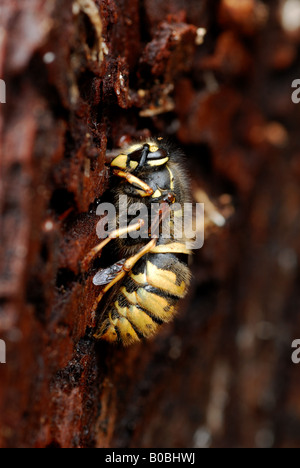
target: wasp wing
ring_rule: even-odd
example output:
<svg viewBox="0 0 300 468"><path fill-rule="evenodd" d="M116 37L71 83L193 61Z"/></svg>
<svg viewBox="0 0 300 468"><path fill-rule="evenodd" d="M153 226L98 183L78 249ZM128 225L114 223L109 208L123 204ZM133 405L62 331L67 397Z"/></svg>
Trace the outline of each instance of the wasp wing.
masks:
<svg viewBox="0 0 300 468"><path fill-rule="evenodd" d="M126 259L122 259L111 266L105 269L103 269L97 272L93 279L93 284L96 286L102 286L110 283L122 269Z"/></svg>

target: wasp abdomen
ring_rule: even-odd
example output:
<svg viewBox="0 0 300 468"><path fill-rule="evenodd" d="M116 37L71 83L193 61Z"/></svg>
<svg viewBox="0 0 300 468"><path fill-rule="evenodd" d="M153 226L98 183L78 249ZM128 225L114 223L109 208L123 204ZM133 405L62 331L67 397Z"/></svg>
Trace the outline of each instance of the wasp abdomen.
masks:
<svg viewBox="0 0 300 468"><path fill-rule="evenodd" d="M171 321L175 314L178 301L186 296L190 281L190 272L187 266L174 254L149 254L139 261L123 282L117 294L108 311L108 317L94 336L112 342L120 341L126 346L138 341L143 337L147 338L155 334L159 325Z"/></svg>

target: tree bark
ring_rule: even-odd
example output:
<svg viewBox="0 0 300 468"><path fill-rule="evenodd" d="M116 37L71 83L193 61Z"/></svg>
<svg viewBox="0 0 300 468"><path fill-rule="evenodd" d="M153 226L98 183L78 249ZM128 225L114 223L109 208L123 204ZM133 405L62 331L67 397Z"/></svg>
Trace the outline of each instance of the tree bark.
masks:
<svg viewBox="0 0 300 468"><path fill-rule="evenodd" d="M0 338L6 342L7 364L0 364L0 447L139 447L162 448L219 447L300 447L300 368L291 362L291 342L300 337L299 294L300 182L299 107L291 102L291 85L299 69L299 29L293 30L291 18L279 2L213 0L64 0L29 0L25 2L2 0L0 26L0 78L6 82L6 104L0 104L1 151ZM99 291L92 283L92 272L82 276L79 266L86 253L97 243L95 206L110 186L109 169L104 165L106 151L118 148L125 142L151 135L168 135L185 149L194 194L203 187L217 200L224 192L232 197L234 211L225 228L215 231L193 257L193 281L191 291L174 323L165 327L154 339L127 349L94 342L90 336L95 322L90 310Z"/></svg>

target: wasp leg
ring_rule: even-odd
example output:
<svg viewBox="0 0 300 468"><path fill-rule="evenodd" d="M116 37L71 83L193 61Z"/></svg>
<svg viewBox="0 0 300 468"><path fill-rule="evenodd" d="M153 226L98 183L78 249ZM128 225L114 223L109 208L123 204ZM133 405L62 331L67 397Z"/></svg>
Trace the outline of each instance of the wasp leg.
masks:
<svg viewBox="0 0 300 468"><path fill-rule="evenodd" d="M131 226L127 226L127 227L115 230L116 231L111 232L109 236L90 251L87 255L82 262L82 267L85 272L90 263L95 257L111 240L116 239L120 237L125 234L129 234L131 232L137 231L141 229L144 225L144 220L140 219L139 222Z"/></svg>
<svg viewBox="0 0 300 468"><path fill-rule="evenodd" d="M160 208L150 227L149 232L149 236L151 237L155 237L155 234L160 225L162 224L164 220L170 213L170 203L174 203L175 199L174 195L170 193L169 192L163 201L160 205Z"/></svg>
<svg viewBox="0 0 300 468"><path fill-rule="evenodd" d="M126 179L129 184L130 182L130 184L138 187L141 188L144 193L143 197L151 196L154 192L152 188L140 179L133 175L133 174L116 169L114 171L113 169L113 174L119 177Z"/></svg>
<svg viewBox="0 0 300 468"><path fill-rule="evenodd" d="M95 311L99 303L102 299L105 294L118 282L125 277L128 272L130 272L137 262L145 255L151 252L155 247L157 243L157 238L153 239L135 255L127 259L123 266L121 271L117 275L110 283L106 285L97 298L91 313L95 312Z"/></svg>

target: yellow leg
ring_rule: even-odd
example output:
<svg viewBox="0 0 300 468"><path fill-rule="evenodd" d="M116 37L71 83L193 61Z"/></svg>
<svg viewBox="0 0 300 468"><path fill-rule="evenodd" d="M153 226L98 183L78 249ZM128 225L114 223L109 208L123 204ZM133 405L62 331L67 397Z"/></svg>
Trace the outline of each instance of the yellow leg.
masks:
<svg viewBox="0 0 300 468"><path fill-rule="evenodd" d="M133 174L116 169L112 172L117 176L123 178L129 183L138 187L142 189L145 193L144 197L153 195L153 189L148 185L140 179L133 175Z"/></svg>
<svg viewBox="0 0 300 468"><path fill-rule="evenodd" d="M144 225L145 224L144 220L140 219L138 223L134 224L133 226L127 227L120 229L118 229L110 233L110 235L103 241L91 250L87 255L82 262L82 267L85 272L90 263L101 250L112 240L120 237L125 234L136 231L140 230Z"/></svg>
<svg viewBox="0 0 300 468"><path fill-rule="evenodd" d="M92 314L95 311L99 303L102 299L105 294L118 282L125 277L127 273L131 271L135 264L145 255L151 252L155 247L157 243L157 239L153 239L135 255L129 258L124 264L121 272L117 274L117 276L107 285L105 287L101 292L97 298L92 310Z"/></svg>

